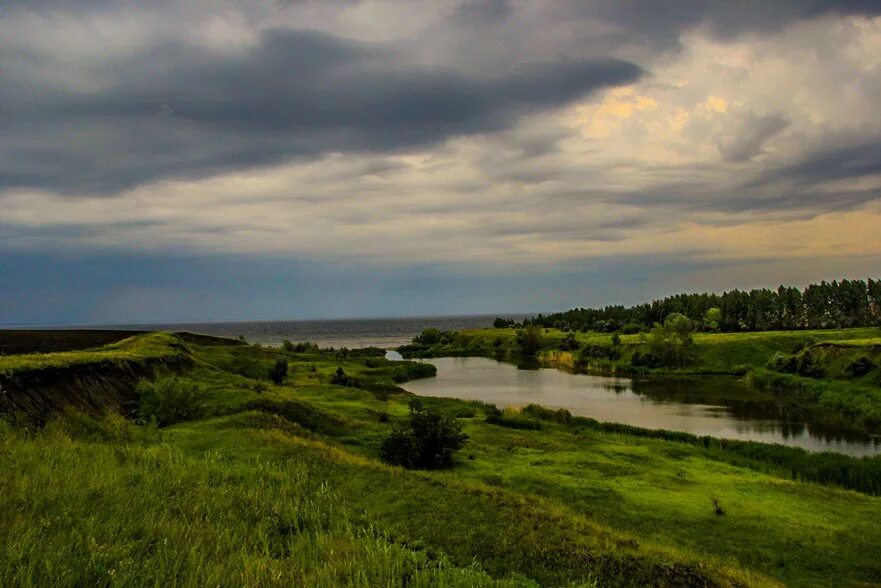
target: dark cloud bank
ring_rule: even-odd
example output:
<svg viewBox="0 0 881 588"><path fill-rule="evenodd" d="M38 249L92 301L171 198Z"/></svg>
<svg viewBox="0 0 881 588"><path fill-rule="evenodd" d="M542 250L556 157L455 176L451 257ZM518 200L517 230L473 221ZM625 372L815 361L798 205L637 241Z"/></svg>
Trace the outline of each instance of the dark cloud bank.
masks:
<svg viewBox="0 0 881 588"><path fill-rule="evenodd" d="M9 139L0 144L0 182L6 186L27 186L70 192L110 191L170 176L186 176L272 163L294 156L310 156L332 151L389 151L435 143L451 136L505 129L520 115L556 107L603 87L631 83L643 73L635 64L613 59L525 64L481 79L446 68L415 68L391 47L358 43L321 33L297 30L265 31L258 45L234 56L222 55L177 41L153 48L150 52L102 66L113 82L93 93L41 86L9 75L0 92L0 131Z"/></svg>

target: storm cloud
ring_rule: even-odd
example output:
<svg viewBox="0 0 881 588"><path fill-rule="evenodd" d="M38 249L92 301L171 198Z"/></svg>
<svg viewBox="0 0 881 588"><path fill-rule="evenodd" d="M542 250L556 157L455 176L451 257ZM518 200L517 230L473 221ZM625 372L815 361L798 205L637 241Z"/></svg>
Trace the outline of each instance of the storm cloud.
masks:
<svg viewBox="0 0 881 588"><path fill-rule="evenodd" d="M11 72L2 91L0 177L6 186L49 188L74 192L97 191L106 192L170 176L195 176L218 171L273 163L295 156L312 156L329 152L392 151L435 143L452 136L505 129L519 116L560 106L603 87L632 83L643 73L636 64L614 59L588 61L522 64L512 70L477 79L448 68L415 68L391 47L354 42L323 33L279 29L263 32L257 45L231 57L175 41L100 66L107 80L96 87L77 90L29 83L25 76L15 79L16 67L0 62L0 67Z"/></svg>

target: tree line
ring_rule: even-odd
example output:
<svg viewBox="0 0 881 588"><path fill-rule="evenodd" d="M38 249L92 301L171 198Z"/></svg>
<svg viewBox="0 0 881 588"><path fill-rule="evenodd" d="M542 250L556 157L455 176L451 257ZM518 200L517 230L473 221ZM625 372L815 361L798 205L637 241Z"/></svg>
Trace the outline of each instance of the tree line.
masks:
<svg viewBox="0 0 881 588"><path fill-rule="evenodd" d="M843 328L881 325L881 279L855 280L843 279L809 285L803 289L782 285L776 289L731 290L721 294L709 293L678 294L634 306L613 305L600 308L579 308L547 315L539 314L523 321L523 325L533 325L564 330L589 330L609 332L637 332L665 322L666 318L675 314L685 315L702 330L723 332ZM496 321L496 327L512 326L511 321L499 317Z"/></svg>

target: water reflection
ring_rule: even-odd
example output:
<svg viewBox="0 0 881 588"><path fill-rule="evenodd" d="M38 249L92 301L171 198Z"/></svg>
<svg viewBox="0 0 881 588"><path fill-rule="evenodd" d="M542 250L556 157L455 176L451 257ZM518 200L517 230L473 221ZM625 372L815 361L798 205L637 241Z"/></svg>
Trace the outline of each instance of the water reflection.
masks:
<svg viewBox="0 0 881 588"><path fill-rule="evenodd" d="M439 368L437 377L409 382L403 386L415 394L481 400L503 406L518 406L535 403L554 408L566 408L574 414L611 422L618 422L649 428L684 431L699 435L777 443L801 447L813 451L834 451L855 455L869 455L881 452L881 438L869 436L848 428L846 424L822 414L812 414L796 407L781 404L733 378L721 377L641 379L637 380L566 373L555 369L518 369L514 366L484 358L440 358L428 360Z"/></svg>

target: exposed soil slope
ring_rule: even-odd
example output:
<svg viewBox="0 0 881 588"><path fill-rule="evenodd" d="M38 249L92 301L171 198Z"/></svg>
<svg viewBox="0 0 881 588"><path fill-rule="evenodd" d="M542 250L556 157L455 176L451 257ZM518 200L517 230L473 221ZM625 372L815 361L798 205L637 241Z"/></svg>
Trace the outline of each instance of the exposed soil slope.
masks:
<svg viewBox="0 0 881 588"><path fill-rule="evenodd" d="M10 413L34 422L40 423L53 413L70 406L94 415L109 411L131 414L136 406L136 384L140 378L152 376L157 368L178 370L191 365L193 361L185 344L176 336L164 333L143 334L84 354L74 354L72 361L67 354L53 356L64 359L46 365L39 363L20 367L22 356L7 356L0 359L0 412ZM14 364L17 369L2 369Z"/></svg>

